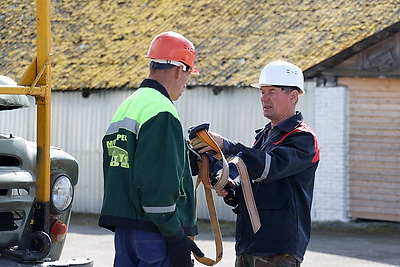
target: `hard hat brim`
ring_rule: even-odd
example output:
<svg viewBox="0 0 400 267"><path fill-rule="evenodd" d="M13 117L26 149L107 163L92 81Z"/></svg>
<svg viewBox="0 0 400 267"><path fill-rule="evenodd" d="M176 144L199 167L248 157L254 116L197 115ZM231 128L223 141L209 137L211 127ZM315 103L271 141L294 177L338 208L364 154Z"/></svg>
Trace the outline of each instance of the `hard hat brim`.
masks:
<svg viewBox="0 0 400 267"><path fill-rule="evenodd" d="M263 86L271 86L273 85L263 84L258 83L254 83L249 85L252 87L257 88L261 88Z"/></svg>
<svg viewBox="0 0 400 267"><path fill-rule="evenodd" d="M275 86L277 85L264 84L258 83L257 83L250 84L251 87L260 89L261 87L266 86ZM305 90L297 87L299 90L298 89L299 93L299 97L300 96L305 94Z"/></svg>
<svg viewBox="0 0 400 267"><path fill-rule="evenodd" d="M191 74L194 75L198 75L201 73L197 70L199 69L193 68L191 68Z"/></svg>

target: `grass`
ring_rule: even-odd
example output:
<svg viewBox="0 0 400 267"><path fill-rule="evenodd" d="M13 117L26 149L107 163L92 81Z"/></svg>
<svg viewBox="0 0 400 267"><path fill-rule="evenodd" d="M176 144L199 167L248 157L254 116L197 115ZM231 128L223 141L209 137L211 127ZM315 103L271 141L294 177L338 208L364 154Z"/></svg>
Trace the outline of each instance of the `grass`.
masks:
<svg viewBox="0 0 400 267"><path fill-rule="evenodd" d="M80 213L73 212L71 215L70 224L74 225L89 226L98 226L98 224L99 214Z"/></svg>
<svg viewBox="0 0 400 267"><path fill-rule="evenodd" d="M220 221L219 224L222 236L227 237L231 237L235 236L235 222L224 221ZM198 223L198 228L200 233L211 233L212 231L211 224L209 220L199 219L197 225Z"/></svg>
<svg viewBox="0 0 400 267"><path fill-rule="evenodd" d="M316 232L338 232L347 233L370 234L385 234L398 235L400 238L400 223L396 222L375 221L369 220L354 220L356 221L344 222L337 221L321 222L314 222L312 226L312 230Z"/></svg>
<svg viewBox="0 0 400 267"><path fill-rule="evenodd" d="M98 224L99 215L97 214L79 213L73 212L71 216L70 224L74 225L89 226L97 226ZM222 235L227 237L232 236L234 236L235 232L235 223L233 222L221 221L219 222ZM211 225L209 221L210 220L198 220L198 224L199 232L202 233L210 233L212 232Z"/></svg>
<svg viewBox="0 0 400 267"><path fill-rule="evenodd" d="M357 221L343 222L338 221L318 222L313 222L312 227L312 231L321 233L326 232L336 232L360 234L383 234L398 235L400 238L400 223L392 222L361 220L355 220ZM76 225L93 226L97 226L99 215L97 214L77 213L73 212L71 218L71 224ZM219 223L222 235L225 237L233 237L235 234L235 222L221 221ZM199 233L211 233L212 231L209 220L199 219L198 223Z"/></svg>

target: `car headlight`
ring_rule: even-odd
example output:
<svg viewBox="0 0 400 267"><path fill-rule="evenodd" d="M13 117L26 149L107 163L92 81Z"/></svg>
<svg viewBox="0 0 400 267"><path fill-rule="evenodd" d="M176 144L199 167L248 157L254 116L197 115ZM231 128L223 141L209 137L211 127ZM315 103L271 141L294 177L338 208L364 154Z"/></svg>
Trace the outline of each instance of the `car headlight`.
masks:
<svg viewBox="0 0 400 267"><path fill-rule="evenodd" d="M65 175L59 175L54 181L52 189L51 200L52 198L52 203L57 212L62 212L68 209L70 206L72 202L73 196L73 190L74 190L71 182L69 178Z"/></svg>

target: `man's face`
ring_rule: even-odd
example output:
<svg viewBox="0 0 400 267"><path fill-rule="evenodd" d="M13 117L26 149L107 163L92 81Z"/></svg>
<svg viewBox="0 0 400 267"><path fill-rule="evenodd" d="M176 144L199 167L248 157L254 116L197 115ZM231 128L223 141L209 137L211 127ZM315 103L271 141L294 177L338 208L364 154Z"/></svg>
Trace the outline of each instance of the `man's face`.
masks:
<svg viewBox="0 0 400 267"><path fill-rule="evenodd" d="M183 69L182 67L178 67L177 69L178 73L177 72L176 88L171 96L170 96L173 101L177 100L182 94L186 87L186 85L190 77L190 71L183 71Z"/></svg>
<svg viewBox="0 0 400 267"><path fill-rule="evenodd" d="M278 87L268 86L263 86L260 88L261 96L260 96L263 109L264 118L265 117L271 120L273 124L277 124L293 115L295 111L295 104L297 100L296 90L294 90L289 93L285 91Z"/></svg>

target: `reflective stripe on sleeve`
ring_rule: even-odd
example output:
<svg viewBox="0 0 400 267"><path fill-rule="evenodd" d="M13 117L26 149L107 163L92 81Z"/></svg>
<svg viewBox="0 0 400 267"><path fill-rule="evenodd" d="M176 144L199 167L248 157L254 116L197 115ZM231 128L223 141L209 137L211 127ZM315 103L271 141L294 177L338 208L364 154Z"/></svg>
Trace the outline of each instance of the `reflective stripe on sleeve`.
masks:
<svg viewBox="0 0 400 267"><path fill-rule="evenodd" d="M139 130L139 124L136 120L126 117L121 120L117 121L111 123L108 128L106 134L111 134L117 132L121 128L126 129L130 131L135 134L137 134Z"/></svg>
<svg viewBox="0 0 400 267"><path fill-rule="evenodd" d="M173 204L175 205L160 207L148 207L142 206L144 211L147 213L163 213L174 212L176 208L176 204Z"/></svg>
<svg viewBox="0 0 400 267"><path fill-rule="evenodd" d="M259 178L255 179L256 182L259 182L267 178L267 176L269 172L271 161L271 157L270 155L266 153L265 156L266 154L265 162L265 166L264 170L262 174Z"/></svg>

